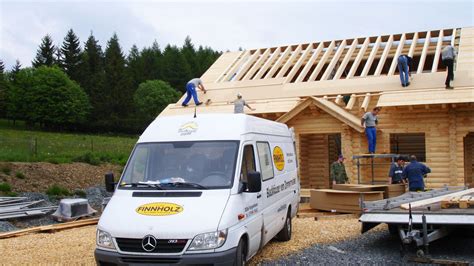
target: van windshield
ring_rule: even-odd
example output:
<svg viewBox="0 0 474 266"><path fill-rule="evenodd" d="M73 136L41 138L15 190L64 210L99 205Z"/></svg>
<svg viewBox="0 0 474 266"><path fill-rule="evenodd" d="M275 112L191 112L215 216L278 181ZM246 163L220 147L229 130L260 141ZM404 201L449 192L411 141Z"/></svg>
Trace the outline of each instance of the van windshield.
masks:
<svg viewBox="0 0 474 266"><path fill-rule="evenodd" d="M230 188L232 184L239 141L197 141L195 142L148 143L138 144L135 148L120 182L120 187L168 189L207 189Z"/></svg>

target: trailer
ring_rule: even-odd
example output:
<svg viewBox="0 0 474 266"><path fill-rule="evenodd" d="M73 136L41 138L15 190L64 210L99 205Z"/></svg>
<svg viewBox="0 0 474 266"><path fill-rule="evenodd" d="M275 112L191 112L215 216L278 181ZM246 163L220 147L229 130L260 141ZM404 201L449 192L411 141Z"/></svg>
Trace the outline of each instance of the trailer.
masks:
<svg viewBox="0 0 474 266"><path fill-rule="evenodd" d="M400 196L379 201L367 202L362 203L363 212L359 220L362 224L362 233L366 232L378 225L384 223L388 225L390 233L399 235L404 249L409 245L414 245L417 249L417 256L423 258L429 254L429 243L446 236L455 229L464 228L474 230L474 189L468 189L464 187L444 187L444 188L423 192L408 192Z"/></svg>

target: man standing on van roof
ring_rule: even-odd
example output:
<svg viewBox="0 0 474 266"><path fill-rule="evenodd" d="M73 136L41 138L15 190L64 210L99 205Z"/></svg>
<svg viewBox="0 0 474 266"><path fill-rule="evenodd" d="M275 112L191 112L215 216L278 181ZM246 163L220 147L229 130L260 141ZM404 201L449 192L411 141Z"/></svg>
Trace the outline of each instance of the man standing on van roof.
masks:
<svg viewBox="0 0 474 266"><path fill-rule="evenodd" d="M344 159L343 155L339 155L337 160L331 164L330 175L331 181L332 179L332 184L344 184L348 182L348 178L346 172L344 164Z"/></svg>
<svg viewBox="0 0 474 266"><path fill-rule="evenodd" d="M187 95L185 99L181 105L185 107L188 106L188 102L190 101L191 97L193 98L196 105L197 106L202 104L203 103L198 101L198 97L196 92L196 88L198 88L204 92L205 93L206 93L206 89L205 89L201 80L202 79L196 78L194 78L189 81L186 86L186 91Z"/></svg>
<svg viewBox="0 0 474 266"><path fill-rule="evenodd" d="M255 111L256 109L250 107L242 98L242 94L240 93L237 94L237 99L233 101L234 105L234 113L236 114L240 113L244 113L244 106L248 107L250 110Z"/></svg>
<svg viewBox="0 0 474 266"><path fill-rule="evenodd" d="M445 83L446 89L453 89L450 84L450 81L454 80L454 71L453 73L454 60L456 56L456 52L453 46L449 45L446 45L441 52L442 62L447 68L447 77Z"/></svg>
<svg viewBox="0 0 474 266"><path fill-rule="evenodd" d="M404 179L408 179L409 185L409 191L424 191L425 185L424 187L424 182L423 177L427 174L431 172L431 169L425 165L417 161L417 159L415 155L411 155L410 158L410 164L407 165L404 169L402 175Z"/></svg>
<svg viewBox="0 0 474 266"><path fill-rule="evenodd" d="M378 123L377 115L381 109L380 107L376 107L370 112L366 112L363 116L361 120L361 126L364 127L365 125L365 133L368 141L368 145L369 153L373 154L375 153L376 145L376 126Z"/></svg>
<svg viewBox="0 0 474 266"><path fill-rule="evenodd" d="M402 173L403 173L404 165L405 161L403 157L399 156L396 161L391 164L389 172L389 183L392 184L399 184L404 183Z"/></svg>

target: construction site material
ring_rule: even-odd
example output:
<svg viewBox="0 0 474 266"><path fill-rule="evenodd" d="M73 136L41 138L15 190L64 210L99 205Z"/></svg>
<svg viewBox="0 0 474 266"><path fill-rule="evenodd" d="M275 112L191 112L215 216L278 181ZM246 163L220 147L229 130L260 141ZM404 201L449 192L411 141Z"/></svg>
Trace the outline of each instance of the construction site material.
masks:
<svg viewBox="0 0 474 266"><path fill-rule="evenodd" d="M60 221L68 221L75 220L79 218L94 215L97 211L92 208L89 204L87 199L62 199L59 204L59 206L55 213L51 215L57 220Z"/></svg>
<svg viewBox="0 0 474 266"><path fill-rule="evenodd" d="M411 202L411 208L414 208L431 204L443 201L447 198L447 196L443 195L438 197L422 200ZM474 189L466 189L468 190L464 190L457 192L451 193L450 192L449 197L460 196L474 194ZM403 209L408 210L410 206L408 205L410 204L406 203L401 205L402 210Z"/></svg>
<svg viewBox="0 0 474 266"><path fill-rule="evenodd" d="M362 184L361 177L361 166L370 166L371 180L371 184L375 184L375 167L383 166L385 167L393 163L394 163L395 159L400 155L396 154L360 154L358 155L354 155L353 154L352 159L356 160L357 172L357 180L358 184ZM375 162L376 159L390 159L390 162ZM361 163L360 160L362 159L367 159L370 161L367 163Z"/></svg>
<svg viewBox="0 0 474 266"><path fill-rule="evenodd" d="M80 227L84 226L97 224L99 220L99 218L90 218L92 219L79 220L77 221L58 224L54 224L50 225L36 227L10 232L0 234L0 239L15 237L21 236L27 234L43 232L53 232L68 229Z"/></svg>
<svg viewBox="0 0 474 266"><path fill-rule="evenodd" d="M474 207L474 196L467 195L465 196L456 196L448 197L442 200L441 201L441 208L445 209L448 208L453 208L451 207L465 209L470 207Z"/></svg>
<svg viewBox="0 0 474 266"><path fill-rule="evenodd" d="M333 189L337 190L352 191L364 192L373 191L383 191L384 193L384 197L385 199L395 197L404 194L406 190L406 186L403 184L397 184L375 185L369 185L349 184L335 184L334 186L333 184Z"/></svg>
<svg viewBox="0 0 474 266"><path fill-rule="evenodd" d="M28 198L24 197L2 197L0 200L0 220L35 216L44 215L54 210L58 207L55 206L39 207L31 207L43 202L43 200L33 201L24 201Z"/></svg>
<svg viewBox="0 0 474 266"><path fill-rule="evenodd" d="M337 212L344 213L361 213L361 202L368 201L383 200L383 192L378 191L360 192L338 190L324 189L320 189L318 190L310 190L311 194L310 205L313 209Z"/></svg>

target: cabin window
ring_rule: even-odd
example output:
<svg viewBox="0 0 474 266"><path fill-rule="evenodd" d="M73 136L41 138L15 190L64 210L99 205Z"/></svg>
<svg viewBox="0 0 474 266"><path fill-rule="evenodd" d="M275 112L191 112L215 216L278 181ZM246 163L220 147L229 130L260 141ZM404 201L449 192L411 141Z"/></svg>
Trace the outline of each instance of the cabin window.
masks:
<svg viewBox="0 0 474 266"><path fill-rule="evenodd" d="M266 142L258 142L257 145L258 156L260 164L262 180L265 181L270 179L274 177L273 166L272 158L269 144Z"/></svg>
<svg viewBox="0 0 474 266"><path fill-rule="evenodd" d="M253 145L246 145L244 148L242 162L240 179L245 183L247 182L247 177L249 172L254 171L256 171L255 160Z"/></svg>
<svg viewBox="0 0 474 266"><path fill-rule="evenodd" d="M406 155L406 156L415 155L418 161L425 162L426 160L426 150L425 133L401 133L399 134L390 134L390 152L395 154Z"/></svg>

